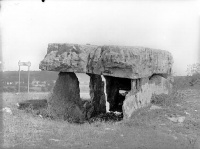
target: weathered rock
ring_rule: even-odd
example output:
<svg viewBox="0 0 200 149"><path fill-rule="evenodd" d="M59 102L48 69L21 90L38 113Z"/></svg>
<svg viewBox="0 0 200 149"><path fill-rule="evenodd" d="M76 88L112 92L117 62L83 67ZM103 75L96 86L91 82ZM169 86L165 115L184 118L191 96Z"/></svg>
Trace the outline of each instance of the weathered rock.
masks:
<svg viewBox="0 0 200 149"><path fill-rule="evenodd" d="M51 96L48 101L48 107L51 117L61 119L67 120L71 122L80 122L84 121L85 117L85 116L82 109L82 102L80 98L80 94L79 83L78 79L75 74L76 73L70 72L60 72L58 78L56 82L53 90L53 94Z"/></svg>
<svg viewBox="0 0 200 149"><path fill-rule="evenodd" d="M98 115L102 113L106 113L106 104L104 90L104 82L103 82L101 77L100 75L90 74L90 85L89 83L90 90L91 104L90 108L87 108L86 110L87 114L87 118L90 118L94 116Z"/></svg>
<svg viewBox="0 0 200 149"><path fill-rule="evenodd" d="M138 80L133 80L132 83L132 89L127 95L123 104L123 111L124 117L125 119L129 119L136 110L140 108L148 106L150 103L153 95L166 94L170 94L172 91L172 86L169 80L162 77L158 75L153 75L150 79L148 78L142 78Z"/></svg>
<svg viewBox="0 0 200 149"><path fill-rule="evenodd" d="M47 53L45 57L41 62L39 68L42 70L53 71L57 71L61 72L54 88L53 94L49 103L49 108L55 117L62 117L65 119L74 119L77 121L82 121L86 115L88 119L99 114L111 111L116 111L121 112L123 107L124 118L127 119L131 117L134 111L150 104L152 96L163 94L170 94L172 86L169 77L171 72L173 61L172 55L166 51L141 47L107 46L83 45L71 44L49 44ZM87 73L90 77L90 91L91 101L83 103L80 99L79 91L79 85L78 80L74 73ZM123 95L118 92L122 90L129 93Z"/></svg>
<svg viewBox="0 0 200 149"><path fill-rule="evenodd" d="M42 70L54 71L67 72L86 73L117 77L134 79L148 77L154 74L170 74L173 61L172 57L170 53L166 51L147 48L142 47L108 46L98 46L88 45L66 44L49 44L47 54L44 59L40 64L39 68Z"/></svg>

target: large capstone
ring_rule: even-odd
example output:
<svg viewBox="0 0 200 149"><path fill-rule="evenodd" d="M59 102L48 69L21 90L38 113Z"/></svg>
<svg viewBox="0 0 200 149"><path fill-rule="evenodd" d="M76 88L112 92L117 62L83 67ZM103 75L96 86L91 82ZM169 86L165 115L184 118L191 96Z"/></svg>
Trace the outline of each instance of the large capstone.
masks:
<svg viewBox="0 0 200 149"><path fill-rule="evenodd" d="M152 76L154 74L170 74L173 62L172 54L167 51L148 48L141 47L127 46L103 46L87 45L69 44L49 44L48 47L47 53L45 57L41 62L39 67L41 70L54 71L65 72L86 73L109 76L134 79L148 77Z"/></svg>
<svg viewBox="0 0 200 149"><path fill-rule="evenodd" d="M57 80L53 89L53 92L51 96L48 101L48 107L51 117L61 119L66 120L70 122L80 122L84 121L85 117L84 113L82 109L82 102L80 98L80 94L79 83L78 79L75 74L76 73L70 72L60 72Z"/></svg>

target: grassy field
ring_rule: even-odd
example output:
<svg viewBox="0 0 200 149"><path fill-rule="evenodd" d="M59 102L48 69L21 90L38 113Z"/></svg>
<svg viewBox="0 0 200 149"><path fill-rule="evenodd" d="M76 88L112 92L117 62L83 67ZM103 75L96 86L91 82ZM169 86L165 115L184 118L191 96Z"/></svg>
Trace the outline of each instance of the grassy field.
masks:
<svg viewBox="0 0 200 149"><path fill-rule="evenodd" d="M182 93L183 97L179 102L169 106L164 105L159 109L151 110L150 107L136 113L135 118L129 121L109 122L103 122L97 121L93 123L75 124L71 124L65 121L54 121L50 119L45 119L39 116L33 115L22 110L17 109L16 105L18 102L30 99L43 99L48 98L48 93L29 93L31 94L23 93L19 94L7 93L2 93L3 101L3 108L7 107L11 109L12 113L6 112L5 110L1 110L3 117L3 143L1 148L14 148L25 149L29 148L36 149L64 149L68 148L77 149L91 149L95 148L100 149L118 148L119 149L123 148L128 149L191 149L196 145L197 141L196 141L200 136L200 93L198 89L188 89L179 91ZM186 117L183 122L174 122L169 120L169 117L177 116L177 115ZM87 93L81 94L82 98L86 99L90 96Z"/></svg>

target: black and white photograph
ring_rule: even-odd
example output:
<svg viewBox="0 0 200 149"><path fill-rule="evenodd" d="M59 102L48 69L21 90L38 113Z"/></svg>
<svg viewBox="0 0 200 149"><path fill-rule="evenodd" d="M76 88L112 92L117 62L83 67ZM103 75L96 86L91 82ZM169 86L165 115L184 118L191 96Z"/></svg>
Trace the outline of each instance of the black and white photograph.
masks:
<svg viewBox="0 0 200 149"><path fill-rule="evenodd" d="M1 0L0 5L0 109L0 148L11 149L200 149L200 0Z"/></svg>

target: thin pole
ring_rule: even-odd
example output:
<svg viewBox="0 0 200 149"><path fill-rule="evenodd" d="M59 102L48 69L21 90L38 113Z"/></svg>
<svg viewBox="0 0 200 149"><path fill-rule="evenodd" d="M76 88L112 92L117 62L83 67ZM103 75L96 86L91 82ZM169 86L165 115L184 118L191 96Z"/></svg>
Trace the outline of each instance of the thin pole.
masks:
<svg viewBox="0 0 200 149"><path fill-rule="evenodd" d="M28 66L28 94L29 92L29 83L30 71L30 66Z"/></svg>
<svg viewBox="0 0 200 149"><path fill-rule="evenodd" d="M20 92L20 64L19 66L19 81L18 86L19 84L18 89L19 94Z"/></svg>

